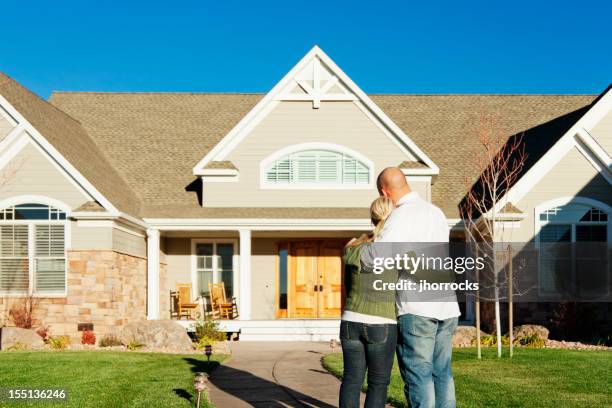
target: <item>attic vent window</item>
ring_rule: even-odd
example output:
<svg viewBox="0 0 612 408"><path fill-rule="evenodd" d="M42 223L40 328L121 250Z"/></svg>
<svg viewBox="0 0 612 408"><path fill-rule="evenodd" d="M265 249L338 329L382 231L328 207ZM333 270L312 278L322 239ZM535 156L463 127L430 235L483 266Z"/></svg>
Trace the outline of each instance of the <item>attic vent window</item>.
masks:
<svg viewBox="0 0 612 408"><path fill-rule="evenodd" d="M308 149L290 153L271 161L265 169L265 181L270 184L286 185L369 185L371 181L371 168L367 164L348 153L329 149Z"/></svg>

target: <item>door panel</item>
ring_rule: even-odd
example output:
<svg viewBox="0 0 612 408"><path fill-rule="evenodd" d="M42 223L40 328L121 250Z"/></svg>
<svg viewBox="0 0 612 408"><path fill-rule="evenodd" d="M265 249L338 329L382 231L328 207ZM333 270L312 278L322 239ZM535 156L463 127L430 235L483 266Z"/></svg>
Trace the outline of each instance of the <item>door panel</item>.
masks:
<svg viewBox="0 0 612 408"><path fill-rule="evenodd" d="M342 257L344 241L336 240L310 240L310 241L289 242L289 250L288 303L288 310L287 317L292 318L331 318L340 316L342 304Z"/></svg>
<svg viewBox="0 0 612 408"><path fill-rule="evenodd" d="M319 284L322 289L318 294L319 313L319 317L339 317L341 313L342 301L342 262L343 244L337 241L333 241L322 243L319 249L318 266Z"/></svg>
<svg viewBox="0 0 612 408"><path fill-rule="evenodd" d="M317 247L314 242L306 242L296 243L292 245L291 263L289 285L290 290L288 302L289 312L289 317L317 317L317 304L315 294L315 286L317 283L317 267L316 263L317 251Z"/></svg>

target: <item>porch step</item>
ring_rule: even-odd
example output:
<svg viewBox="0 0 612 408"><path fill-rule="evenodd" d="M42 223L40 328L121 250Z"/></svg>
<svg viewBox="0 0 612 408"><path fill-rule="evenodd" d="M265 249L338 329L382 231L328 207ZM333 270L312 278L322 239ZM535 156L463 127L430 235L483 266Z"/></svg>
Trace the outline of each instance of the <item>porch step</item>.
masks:
<svg viewBox="0 0 612 408"><path fill-rule="evenodd" d="M233 333L239 333L239 341L329 341L332 339L339 339L339 332L340 320L336 319L279 319L275 320L219 320L219 326L220 330ZM193 322L188 322L181 322L189 331L193 331Z"/></svg>
<svg viewBox="0 0 612 408"><path fill-rule="evenodd" d="M339 332L338 328L320 328L314 327L304 328L250 327L248 328L243 328L239 335L239 341L326 341L339 338Z"/></svg>

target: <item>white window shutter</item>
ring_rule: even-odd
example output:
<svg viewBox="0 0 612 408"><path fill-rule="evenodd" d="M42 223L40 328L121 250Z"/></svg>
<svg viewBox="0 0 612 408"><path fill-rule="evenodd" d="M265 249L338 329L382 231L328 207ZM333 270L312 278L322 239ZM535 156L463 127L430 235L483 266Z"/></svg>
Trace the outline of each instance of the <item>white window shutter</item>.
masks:
<svg viewBox="0 0 612 408"><path fill-rule="evenodd" d="M27 291L29 284L28 233L28 225L5 225L0 227L0 290L11 292L20 292Z"/></svg>
<svg viewBox="0 0 612 408"><path fill-rule="evenodd" d="M66 277L65 262L65 234L64 225L35 225L35 286L36 292L45 293L61 292L65 291L65 281Z"/></svg>

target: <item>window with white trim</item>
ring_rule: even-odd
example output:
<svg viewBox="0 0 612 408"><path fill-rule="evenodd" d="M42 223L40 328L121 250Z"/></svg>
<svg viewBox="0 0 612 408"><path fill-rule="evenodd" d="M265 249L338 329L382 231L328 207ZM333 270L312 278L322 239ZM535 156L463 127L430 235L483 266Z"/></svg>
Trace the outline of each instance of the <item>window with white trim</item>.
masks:
<svg viewBox="0 0 612 408"><path fill-rule="evenodd" d="M370 183L370 169L365 163L346 153L325 149L310 149L290 153L271 162L265 170L265 181L274 184L321 184L366 185Z"/></svg>
<svg viewBox="0 0 612 408"><path fill-rule="evenodd" d="M608 274L600 271L606 271L609 260L607 247L609 214L605 211L589 204L573 202L566 204L549 208L537 214L540 225L538 237L540 260L540 293L545 294L574 293L580 296L601 295L604 289L607 294L608 281Z"/></svg>
<svg viewBox="0 0 612 408"><path fill-rule="evenodd" d="M64 294L66 289L66 213L62 210L43 204L27 203L17 205L0 210L0 292L11 293Z"/></svg>

